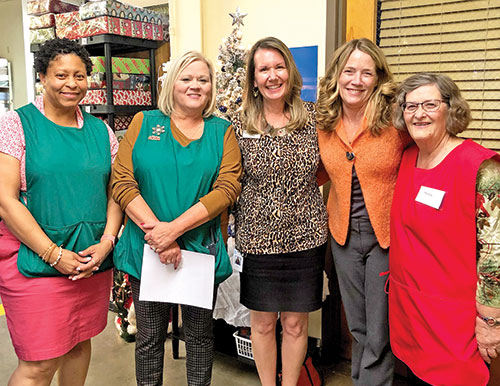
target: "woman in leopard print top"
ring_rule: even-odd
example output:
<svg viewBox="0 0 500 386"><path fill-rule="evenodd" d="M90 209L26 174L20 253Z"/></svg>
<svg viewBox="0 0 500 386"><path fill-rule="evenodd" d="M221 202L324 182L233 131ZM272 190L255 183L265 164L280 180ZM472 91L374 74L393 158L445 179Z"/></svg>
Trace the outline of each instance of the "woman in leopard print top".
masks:
<svg viewBox="0 0 500 386"><path fill-rule="evenodd" d="M283 385L296 385L307 347L308 313L321 307L324 249L327 238L327 219L326 210L316 180L316 174L320 160L315 123L314 104L301 102L300 95L302 80L288 48L278 39L269 37L258 41L249 52L243 110L232 120L242 155L244 172L242 182L242 191L236 210L236 250L244 257L241 278L241 302L250 309L253 352L262 385L275 385L276 373L276 349L275 328L279 311L283 328L282 360L283 366Z"/></svg>

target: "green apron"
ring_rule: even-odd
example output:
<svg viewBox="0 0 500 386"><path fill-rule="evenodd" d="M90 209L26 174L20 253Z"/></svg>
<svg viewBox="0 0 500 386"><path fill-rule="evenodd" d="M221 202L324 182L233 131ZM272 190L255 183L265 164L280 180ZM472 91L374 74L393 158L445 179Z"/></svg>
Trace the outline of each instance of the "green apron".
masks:
<svg viewBox="0 0 500 386"><path fill-rule="evenodd" d="M104 122L83 111L84 123L82 128L60 126L47 119L32 103L16 110L22 122L26 145L26 172L27 192L21 192L21 199L47 236L56 244L77 253L99 242L106 224L107 202L107 190L111 169L111 157L109 135ZM46 264L36 253L21 243L18 255L18 269L26 277L55 276L63 276L60 272ZM110 255L101 266L100 272L112 267L112 259Z"/></svg>
<svg viewBox="0 0 500 386"><path fill-rule="evenodd" d="M143 198L160 221L172 221L198 202L200 198L210 192L218 176L222 159L224 138L229 122L213 116L206 119L202 138L193 141L186 147L181 146L173 137L170 127L170 118L158 110L145 112L141 129L132 151L133 172ZM209 253L207 246L211 241L210 232L211 228L217 241L215 257L215 283L218 284L231 275L232 269L223 240L220 225L220 215L212 220L182 235L178 241L181 248L194 252ZM139 279L141 275L145 234L133 221L129 220L115 249L114 262L116 267Z"/></svg>

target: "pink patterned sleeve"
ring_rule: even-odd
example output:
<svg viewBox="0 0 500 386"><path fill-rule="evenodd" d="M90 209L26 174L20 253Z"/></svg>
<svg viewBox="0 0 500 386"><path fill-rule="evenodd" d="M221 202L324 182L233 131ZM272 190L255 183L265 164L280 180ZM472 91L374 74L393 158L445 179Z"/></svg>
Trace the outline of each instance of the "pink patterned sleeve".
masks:
<svg viewBox="0 0 500 386"><path fill-rule="evenodd" d="M0 117L0 152L10 155L21 161L25 151L25 141L21 121L16 111L9 111Z"/></svg>
<svg viewBox="0 0 500 386"><path fill-rule="evenodd" d="M107 123L105 123L108 131L110 143L111 155L111 161L113 164L115 159L118 151L119 143L113 131Z"/></svg>
<svg viewBox="0 0 500 386"><path fill-rule="evenodd" d="M4 153L16 158L20 161L20 187L21 191L26 191L25 151L25 140L24 133L19 115L14 111L9 111L0 117L0 152Z"/></svg>

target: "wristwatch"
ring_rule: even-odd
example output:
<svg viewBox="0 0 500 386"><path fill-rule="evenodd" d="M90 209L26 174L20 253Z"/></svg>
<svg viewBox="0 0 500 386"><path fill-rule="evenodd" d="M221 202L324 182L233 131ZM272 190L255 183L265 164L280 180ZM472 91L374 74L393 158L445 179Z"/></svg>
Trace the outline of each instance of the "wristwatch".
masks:
<svg viewBox="0 0 500 386"><path fill-rule="evenodd" d="M492 317L488 317L478 314L478 317L482 319L488 326L492 327L496 327L500 326L500 320Z"/></svg>

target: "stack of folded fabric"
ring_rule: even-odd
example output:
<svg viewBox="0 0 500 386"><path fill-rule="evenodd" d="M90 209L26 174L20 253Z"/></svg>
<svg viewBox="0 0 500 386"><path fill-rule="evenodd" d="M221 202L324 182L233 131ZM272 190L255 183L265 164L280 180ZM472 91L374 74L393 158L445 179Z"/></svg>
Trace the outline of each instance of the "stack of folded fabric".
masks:
<svg viewBox="0 0 500 386"><path fill-rule="evenodd" d="M30 42L39 44L44 42L47 40L55 38L55 16L56 14L78 10L78 6L64 2L63 0L31 0L26 3L27 14L30 15Z"/></svg>
<svg viewBox="0 0 500 386"><path fill-rule="evenodd" d="M113 77L113 105L151 105L151 101L150 64L148 59L112 57L112 74L108 75ZM92 75L89 78L89 89L85 97L80 103L84 105L96 104L100 105L108 103L105 85L106 76L105 71L105 58L101 56L91 58L93 65Z"/></svg>

